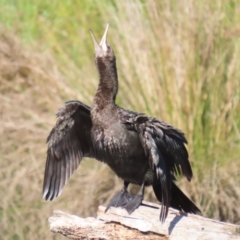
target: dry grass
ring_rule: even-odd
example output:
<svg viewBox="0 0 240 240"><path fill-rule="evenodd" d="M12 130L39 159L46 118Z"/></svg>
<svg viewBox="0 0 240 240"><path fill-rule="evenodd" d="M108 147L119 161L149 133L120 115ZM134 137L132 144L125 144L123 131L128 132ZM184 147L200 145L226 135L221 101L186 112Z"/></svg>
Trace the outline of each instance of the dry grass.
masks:
<svg viewBox="0 0 240 240"><path fill-rule="evenodd" d="M101 33L104 28L104 22L110 22L109 42L117 54L120 83L118 102L121 106L140 112L145 112L167 121L184 130L189 141L189 152L194 168L195 176L191 184L181 179L180 184L182 188L202 209L203 215L231 222L240 223L239 215L240 183L239 175L240 137L240 71L239 17L237 4L233 7L222 1L184 1L180 3L168 1L148 1L144 3L133 1L114 1L114 6L103 2L98 7L99 1L94 2L102 19L101 26ZM4 29L0 29L0 154L1 158L0 179L0 215L1 221L0 232L4 239L55 239L48 231L47 220L53 209L60 209L83 216L94 215L99 204L105 204L120 187L121 181L104 165L89 159L82 162L78 170L65 188L61 197L53 202L44 202L41 198L41 191L46 152L45 140L55 121L54 114L64 101L78 99L90 105L97 85L97 73L93 70L92 51L84 41L91 42L88 30L91 26L81 27L81 39L76 29L72 29L72 38L63 38L61 43L58 30L51 31L51 23L40 17L36 24L43 28L46 35L46 42L53 40L47 51L37 45L27 47ZM66 47L67 40L75 46L78 41L81 57L79 61L79 54L71 55ZM145 199L155 200L149 188Z"/></svg>
<svg viewBox="0 0 240 240"><path fill-rule="evenodd" d="M35 49L25 47L11 34L2 29L0 29L0 96L1 104L0 111L1 116L0 121L1 127L0 131L1 141L0 145L1 161L0 179L1 203L0 219L2 223L0 229L2 236L6 236L6 239L49 239L53 237L48 230L47 219L54 209L64 209L67 211L84 216L95 215L98 205L110 200L111 194L119 189L119 181L110 171L105 165L97 163L93 160L83 161L74 179L71 180L61 197L52 203L47 203L41 200L41 194L46 152L45 139L49 132L55 122L55 117L53 113L61 106L65 100L72 99L87 98L86 91L83 96L67 86L67 81L59 71L56 63L49 52L40 53L41 50L35 46ZM81 79L87 75L80 75ZM75 69L76 74L80 72Z"/></svg>

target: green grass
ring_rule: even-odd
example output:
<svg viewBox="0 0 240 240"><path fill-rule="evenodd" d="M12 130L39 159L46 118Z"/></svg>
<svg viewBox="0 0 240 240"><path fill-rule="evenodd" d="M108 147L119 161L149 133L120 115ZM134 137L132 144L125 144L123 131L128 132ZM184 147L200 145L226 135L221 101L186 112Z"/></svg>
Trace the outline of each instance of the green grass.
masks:
<svg viewBox="0 0 240 240"><path fill-rule="evenodd" d="M191 185L181 178L180 186L201 207L203 215L230 222L240 223L238 215L240 191L239 167L240 147L240 52L239 3L235 1L177 1L64 1L0 1L0 22L3 26L0 30L0 139L1 168L0 173L0 190L2 194L0 205L1 233L8 239L55 239L48 231L47 220L53 209L61 209L84 216L95 215L98 204L105 204L120 187L121 183L106 166L91 160L83 161L78 170L65 188L61 197L52 203L41 201L41 189L46 153L45 140L55 121L55 112L66 100L77 99L90 105L97 87L98 81L93 59L93 48L89 30L91 28L99 40L108 21L110 24L108 41L116 52L120 86L117 102L123 107L157 117L166 121L183 130L186 134L189 144L188 148L195 176ZM150 190L146 192L146 199L155 200Z"/></svg>

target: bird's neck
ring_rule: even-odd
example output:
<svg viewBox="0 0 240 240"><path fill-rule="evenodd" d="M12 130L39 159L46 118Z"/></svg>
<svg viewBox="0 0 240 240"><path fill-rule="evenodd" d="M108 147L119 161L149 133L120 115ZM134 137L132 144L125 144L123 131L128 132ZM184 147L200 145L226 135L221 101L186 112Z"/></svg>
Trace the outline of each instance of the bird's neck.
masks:
<svg viewBox="0 0 240 240"><path fill-rule="evenodd" d="M101 59L101 58L95 60L99 75L99 83L97 91L94 98L94 105L103 108L103 104L106 105L115 105L115 101L118 89L118 79L116 65L116 60L114 59L110 61L106 59Z"/></svg>

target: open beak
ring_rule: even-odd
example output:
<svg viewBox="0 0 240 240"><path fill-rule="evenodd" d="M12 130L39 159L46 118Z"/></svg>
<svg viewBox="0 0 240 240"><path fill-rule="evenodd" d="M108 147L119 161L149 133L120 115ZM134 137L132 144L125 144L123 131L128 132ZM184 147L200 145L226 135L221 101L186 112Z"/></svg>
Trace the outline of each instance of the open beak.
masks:
<svg viewBox="0 0 240 240"><path fill-rule="evenodd" d="M98 43L92 31L90 30L91 35L94 43L95 52L97 52L101 51L106 52L107 50L107 35L109 27L109 24L107 24L105 31L99 44Z"/></svg>

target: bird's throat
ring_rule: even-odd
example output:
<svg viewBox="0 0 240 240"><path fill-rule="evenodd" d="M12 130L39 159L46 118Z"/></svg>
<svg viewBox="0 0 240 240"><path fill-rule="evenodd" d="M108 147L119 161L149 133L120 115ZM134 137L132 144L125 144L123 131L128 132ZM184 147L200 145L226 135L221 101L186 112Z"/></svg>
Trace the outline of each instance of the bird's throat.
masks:
<svg viewBox="0 0 240 240"><path fill-rule="evenodd" d="M95 95L94 101L94 105L102 105L101 101L105 104L114 104L118 90L118 79L116 65L115 60L113 61L104 61L104 59L98 59L97 58L96 63L98 69L99 77L99 83L97 91Z"/></svg>

